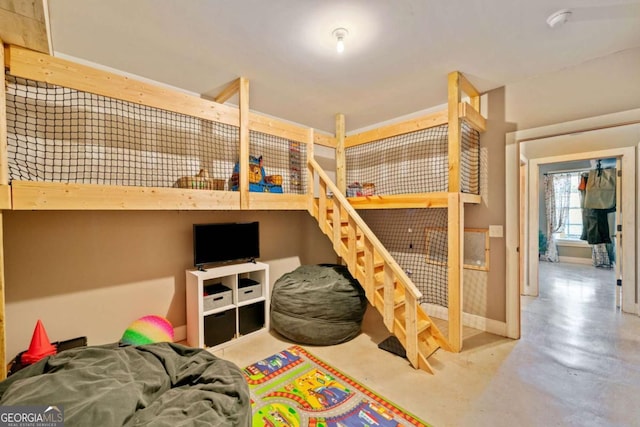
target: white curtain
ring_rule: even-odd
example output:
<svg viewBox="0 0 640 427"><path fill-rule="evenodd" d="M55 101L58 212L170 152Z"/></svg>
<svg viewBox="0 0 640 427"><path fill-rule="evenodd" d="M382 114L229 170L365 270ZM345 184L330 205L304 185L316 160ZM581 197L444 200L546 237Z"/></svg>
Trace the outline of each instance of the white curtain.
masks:
<svg viewBox="0 0 640 427"><path fill-rule="evenodd" d="M541 259L551 262L558 262L559 260L554 234L562 230L565 224L568 213L570 197L571 174L549 174L544 176L545 202L545 207L547 219L546 235L547 239L547 250Z"/></svg>

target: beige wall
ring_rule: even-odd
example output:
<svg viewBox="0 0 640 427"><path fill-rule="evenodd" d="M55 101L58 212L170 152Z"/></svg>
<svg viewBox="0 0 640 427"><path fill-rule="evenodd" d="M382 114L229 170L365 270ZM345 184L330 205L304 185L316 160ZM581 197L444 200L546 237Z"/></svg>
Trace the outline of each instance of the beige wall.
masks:
<svg viewBox="0 0 640 427"><path fill-rule="evenodd" d="M465 211L465 227L505 224L505 135L509 132L640 108L640 47L586 62L577 66L542 75L503 87L489 92L486 97L487 104L488 130L481 138L481 146L487 150L482 170L487 174L486 181L481 181L483 188L483 203L479 206L467 207ZM504 321L506 308L505 303L506 284L505 273L505 243L503 239L491 238L491 269L487 292L487 318ZM599 139L596 131L572 140L569 147L561 138L549 138L543 141L528 143L523 147L529 158L557 155L575 151L577 143L583 151L610 148L619 144L627 145L628 141L622 142L616 138Z"/></svg>
<svg viewBox="0 0 640 427"><path fill-rule="evenodd" d="M507 84L505 94L506 110L505 121L516 124L518 130L526 129L634 109L640 107L640 46L592 60L576 66L537 76L517 83Z"/></svg>
<svg viewBox="0 0 640 427"><path fill-rule="evenodd" d="M261 260L270 264L270 282L303 263L335 262L335 256L327 238L321 234L313 218L307 212L130 212L81 212L9 211L4 214L4 237L6 292L7 358L27 348L37 319L42 319L51 342L86 335L91 345L117 341L130 323L143 315L156 314L167 316L179 333L184 333L185 317L185 269L192 267L192 223L260 220Z"/></svg>
<svg viewBox="0 0 640 427"><path fill-rule="evenodd" d="M486 97L486 108L484 112L487 119L487 131L481 135L481 187L482 203L478 205L466 205L465 210L465 228L487 228L491 225L505 226L505 194L504 190L505 162L504 138L506 133L514 130L514 125L506 121L505 100L505 89L501 88L490 92ZM505 298L505 241L503 237L492 237L490 241L490 270L486 281L487 287L483 292L477 293L487 300L483 302L476 301L477 305L486 309L485 313L476 312L475 314L502 322L506 321Z"/></svg>

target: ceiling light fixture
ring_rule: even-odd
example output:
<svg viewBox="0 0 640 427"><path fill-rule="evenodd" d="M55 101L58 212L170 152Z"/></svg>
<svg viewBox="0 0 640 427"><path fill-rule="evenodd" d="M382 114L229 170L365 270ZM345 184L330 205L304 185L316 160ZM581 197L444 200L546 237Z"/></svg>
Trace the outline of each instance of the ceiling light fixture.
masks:
<svg viewBox="0 0 640 427"><path fill-rule="evenodd" d="M569 18L572 13L569 9L563 9L555 12L548 17L546 21L550 28L554 28L565 23Z"/></svg>
<svg viewBox="0 0 640 427"><path fill-rule="evenodd" d="M338 28L334 30L333 29L332 35L337 39L336 48L336 49L338 53L342 53L344 50L344 41L345 37L349 34L348 30L344 28Z"/></svg>

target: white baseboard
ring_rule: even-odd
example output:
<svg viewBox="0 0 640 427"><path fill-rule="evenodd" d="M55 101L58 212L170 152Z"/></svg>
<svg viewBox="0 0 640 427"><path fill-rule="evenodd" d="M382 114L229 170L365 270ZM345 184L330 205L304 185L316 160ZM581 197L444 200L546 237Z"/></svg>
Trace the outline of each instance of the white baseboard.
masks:
<svg viewBox="0 0 640 427"><path fill-rule="evenodd" d="M594 264L591 258L573 257L563 256L559 256L559 262L568 263L581 264L590 265Z"/></svg>
<svg viewBox="0 0 640 427"><path fill-rule="evenodd" d="M463 313L463 325L498 335L507 337L507 333L506 322L503 322L468 313ZM421 305L428 315L439 319L448 320L448 308L437 305L428 303L421 303Z"/></svg>

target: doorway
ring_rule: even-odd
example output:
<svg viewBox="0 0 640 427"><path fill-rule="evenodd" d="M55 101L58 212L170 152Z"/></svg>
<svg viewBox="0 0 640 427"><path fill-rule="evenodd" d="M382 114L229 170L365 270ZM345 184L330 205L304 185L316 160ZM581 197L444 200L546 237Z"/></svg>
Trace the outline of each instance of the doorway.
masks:
<svg viewBox="0 0 640 427"><path fill-rule="evenodd" d="M625 124L626 115L621 114L606 116L515 132L506 135L506 210L505 235L507 253L506 266L507 287L506 292L506 303L507 337L520 338L520 282L518 278L520 270L519 253L523 252L524 264L524 288L528 293L537 294L538 278L538 200L532 195L538 193L538 180L536 176L540 164L589 158L600 158L613 157L620 158L622 171L626 171L620 179L622 186L622 231L626 230L625 237L622 241L622 265L627 267L623 272L622 290L623 294L621 305L624 312L638 314L636 271L636 190L636 146L639 140L640 123ZM520 238L520 219L521 201L528 204L524 210L524 240ZM525 162L525 186L521 189L519 180L521 160Z"/></svg>
<svg viewBox="0 0 640 427"><path fill-rule="evenodd" d="M597 159L586 158L548 163L538 163L538 234L531 237L538 240L538 286L528 286L521 294L538 296L541 287L550 283L551 279L560 280L577 276L597 278L601 285L612 289L611 295L621 295L617 290L617 280L622 279L620 265L615 259L622 255L616 224L620 217L620 188L616 188L617 171L621 171L618 158ZM598 190L588 185L588 181L605 183L613 190L618 190L614 196L613 192L607 194L608 198L598 198ZM620 303L619 299L615 298L610 301L612 307L619 307ZM534 228L532 223L530 229Z"/></svg>
<svg viewBox="0 0 640 427"><path fill-rule="evenodd" d="M540 189L542 184L539 179L543 165L586 160L593 160L609 158L615 158L619 159L623 173L618 179L621 183L620 201L618 205L621 213L621 229L616 240L620 242L617 259L619 267L623 269L628 266L622 285L622 297L621 305L624 312L637 313L636 302L635 253L635 200L636 196L635 187L635 150L632 146L623 148L568 154L558 156L535 158L528 161L529 166L528 185L528 209L529 213L525 229L526 255L528 266L524 287L524 295L536 296L539 292L539 245L538 236L540 220ZM624 230L628 232L623 235L631 237L626 239L621 238Z"/></svg>

